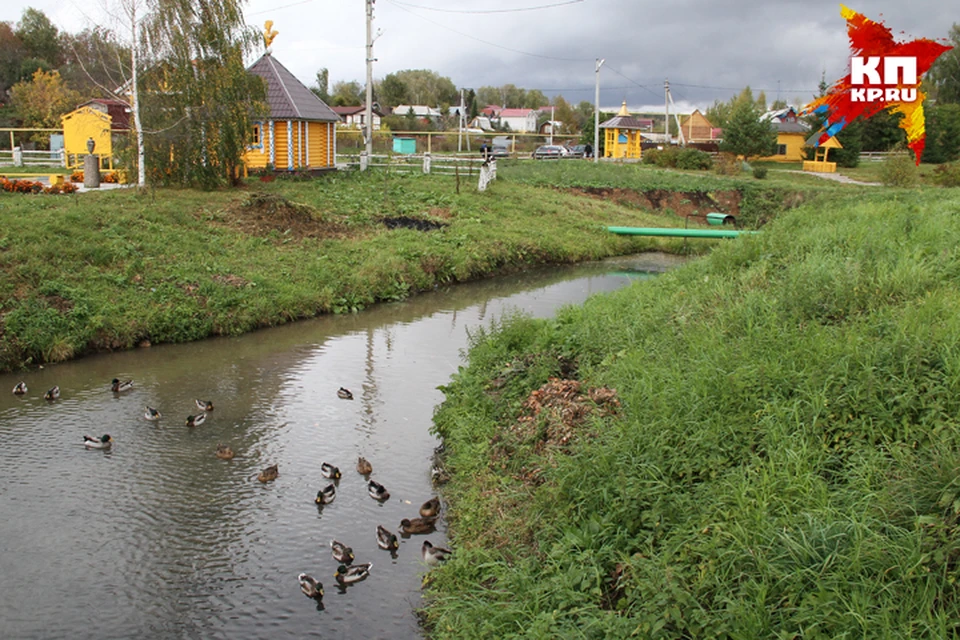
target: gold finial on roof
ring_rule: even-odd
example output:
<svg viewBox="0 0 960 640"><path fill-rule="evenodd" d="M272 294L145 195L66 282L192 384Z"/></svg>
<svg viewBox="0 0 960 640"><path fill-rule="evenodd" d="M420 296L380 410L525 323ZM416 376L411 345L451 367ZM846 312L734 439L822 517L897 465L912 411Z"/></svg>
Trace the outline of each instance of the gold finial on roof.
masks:
<svg viewBox="0 0 960 640"><path fill-rule="evenodd" d="M627 108L627 104L626 101L624 101L620 110L618 114L620 116L629 116L630 114Z"/></svg>
<svg viewBox="0 0 960 640"><path fill-rule="evenodd" d="M277 36L279 32L272 29L273 25L274 24L272 20L267 20L264 25L264 39L266 48L269 50L273 40Z"/></svg>

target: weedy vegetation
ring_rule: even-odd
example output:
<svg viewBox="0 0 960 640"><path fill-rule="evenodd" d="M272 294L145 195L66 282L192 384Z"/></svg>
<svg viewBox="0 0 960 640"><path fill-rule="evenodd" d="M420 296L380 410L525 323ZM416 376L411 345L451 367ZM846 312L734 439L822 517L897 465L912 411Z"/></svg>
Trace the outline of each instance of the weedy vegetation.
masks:
<svg viewBox="0 0 960 640"><path fill-rule="evenodd" d="M899 190L877 189L801 205L766 224L763 233L720 244L708 256L654 279L564 310L552 321L506 316L473 336L466 363L447 386L433 428L445 444L442 463L454 560L432 572L423 620L433 638L726 638L953 637L960 633L960 339L960 256L954 239L960 234L960 193L955 190Z"/></svg>

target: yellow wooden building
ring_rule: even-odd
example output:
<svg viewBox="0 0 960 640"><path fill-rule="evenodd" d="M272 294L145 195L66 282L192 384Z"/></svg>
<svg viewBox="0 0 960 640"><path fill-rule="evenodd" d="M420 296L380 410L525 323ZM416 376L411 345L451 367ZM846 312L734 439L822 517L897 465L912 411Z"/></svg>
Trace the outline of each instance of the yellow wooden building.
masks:
<svg viewBox="0 0 960 640"><path fill-rule="evenodd" d="M625 101L623 103L618 115L600 124L600 129L604 130L604 157L619 159L639 159L641 155L641 132L647 128L645 124L630 115Z"/></svg>
<svg viewBox="0 0 960 640"><path fill-rule="evenodd" d="M264 80L266 91L266 101L269 111L263 119L255 123L251 144L242 158L247 169L263 169L270 166L279 171L335 169L336 148L336 124L341 118L271 55L269 50L247 70L259 76Z"/></svg>
<svg viewBox="0 0 960 640"><path fill-rule="evenodd" d="M798 118L798 112L792 106L777 110L769 111L761 116L761 120L768 121L777 133L777 149L775 154L757 159L757 160L783 162L802 162L806 157L806 138L810 135L809 127Z"/></svg>
<svg viewBox="0 0 960 640"><path fill-rule="evenodd" d="M113 169L113 135L123 136L129 133L129 104L119 100L96 99L88 102L62 117L64 136L64 149L68 168L82 167L88 151L87 144L89 138L95 142L94 155L98 156L102 168Z"/></svg>
<svg viewBox="0 0 960 640"><path fill-rule="evenodd" d="M814 160L804 160L803 165L803 170L806 171L822 173L836 173L836 162L828 161L828 154L830 149L838 148L842 148L841 143L835 137L831 137L824 142L817 145L817 140L820 134L818 133L812 136L806 141L806 145L814 148Z"/></svg>

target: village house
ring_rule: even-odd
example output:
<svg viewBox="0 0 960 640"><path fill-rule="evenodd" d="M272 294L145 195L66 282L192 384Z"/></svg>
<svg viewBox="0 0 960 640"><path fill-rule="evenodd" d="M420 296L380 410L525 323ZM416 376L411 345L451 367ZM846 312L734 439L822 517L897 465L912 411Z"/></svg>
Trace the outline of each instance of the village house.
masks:
<svg viewBox="0 0 960 640"><path fill-rule="evenodd" d="M364 104L359 106L336 106L331 109L338 115L339 115L344 126L348 128L361 129L365 128L366 108ZM381 120L383 116L378 107L374 106L371 113L372 127L375 131L380 130L381 126Z"/></svg>
<svg viewBox="0 0 960 640"><path fill-rule="evenodd" d="M277 170L322 170L335 168L336 140L336 124L340 122L340 117L278 61L268 51L248 68L249 72L261 77L265 83L268 112L263 119L255 122L251 144L242 158L248 169L261 169L271 167Z"/></svg>

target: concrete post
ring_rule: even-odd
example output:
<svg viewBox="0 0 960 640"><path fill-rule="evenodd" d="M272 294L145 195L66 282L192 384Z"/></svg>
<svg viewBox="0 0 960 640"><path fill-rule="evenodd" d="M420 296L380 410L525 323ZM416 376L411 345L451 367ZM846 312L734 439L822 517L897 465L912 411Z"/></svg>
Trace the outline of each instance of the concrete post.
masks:
<svg viewBox="0 0 960 640"><path fill-rule="evenodd" d="M428 175L431 171L431 154L425 152L423 162L423 173Z"/></svg>
<svg viewBox="0 0 960 640"><path fill-rule="evenodd" d="M14 166L21 167L23 166L23 156L21 147L13 147L13 162Z"/></svg>
<svg viewBox="0 0 960 640"><path fill-rule="evenodd" d="M92 154L87 154L84 158L84 181L83 183L85 188L100 188L100 179L99 160L97 156Z"/></svg>

